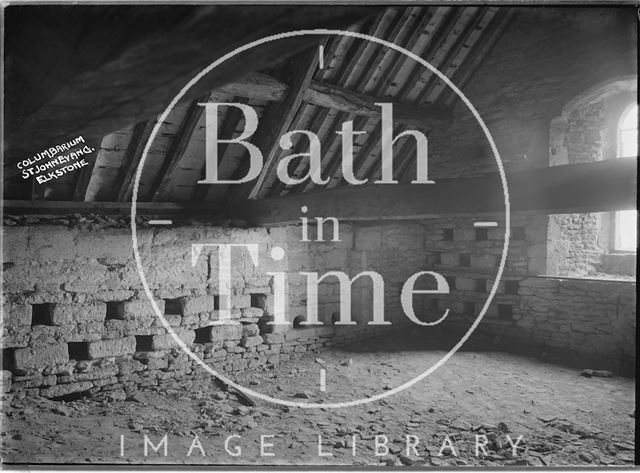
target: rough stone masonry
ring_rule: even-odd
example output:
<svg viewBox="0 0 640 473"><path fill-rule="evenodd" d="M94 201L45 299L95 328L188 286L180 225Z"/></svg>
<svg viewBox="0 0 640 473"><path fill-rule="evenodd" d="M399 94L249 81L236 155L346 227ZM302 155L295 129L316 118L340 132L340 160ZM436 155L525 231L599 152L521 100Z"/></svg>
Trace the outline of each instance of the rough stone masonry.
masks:
<svg viewBox="0 0 640 473"><path fill-rule="evenodd" d="M140 228L138 234L140 251L149 285L165 318L188 346L206 362L226 372L256 368L264 364L276 364L297 354L380 334L380 328L369 327L372 299L370 286L357 281L352 290L352 309L357 326L331 326L339 314L340 290L337 280L321 284L319 294L319 313L326 326L305 328L296 324L274 333L266 323L274 295L267 271L289 272L287 319L304 320L306 303L303 279L299 272L341 270L352 276L365 269L376 270L385 278L385 315L399 327L404 318L399 301L399 287L412 272L432 267L447 277L452 293L415 301L415 307L428 318L450 308L451 316L438 328L457 336L475 319L493 281L503 242L500 229L476 233L470 219L452 218L431 221L384 224L342 224L340 242L299 242L299 228L292 226L272 229L189 226L170 228ZM74 393L125 393L141 386L168 383L187 376L208 376L176 344L154 313L144 291L133 257L129 228L105 228L95 224L65 225L37 224L5 226L3 376L5 389L58 398ZM538 277L546 259L546 219L520 216L513 221L513 238L505 272L494 300L477 331L535 352L559 353L618 370L634 365L635 282ZM263 257L256 268L247 253L238 252L232 261L232 316L240 325L211 326L220 315L215 251L191 267L191 244L204 242L257 243L263 256L275 245L286 249L282 262Z"/></svg>

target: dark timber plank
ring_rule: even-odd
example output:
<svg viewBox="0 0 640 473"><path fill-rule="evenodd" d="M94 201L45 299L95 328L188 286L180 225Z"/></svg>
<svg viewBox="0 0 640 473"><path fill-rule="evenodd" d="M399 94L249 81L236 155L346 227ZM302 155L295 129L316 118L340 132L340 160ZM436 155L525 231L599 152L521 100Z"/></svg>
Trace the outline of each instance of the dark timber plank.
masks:
<svg viewBox="0 0 640 473"><path fill-rule="evenodd" d="M492 174L480 177L436 180L436 184L426 185L404 184L351 186L246 202L229 211L256 225L279 225L299 222L301 205L309 208L308 216L331 216L343 220L385 220L431 218L454 215L479 215L483 213L504 213L504 197L498 174ZM584 164L578 164L537 169L507 175L512 212L526 212L541 214L611 211L636 208L637 164L636 157Z"/></svg>
<svg viewBox="0 0 640 473"><path fill-rule="evenodd" d="M291 58L286 68L285 77L291 77L287 95L283 102L272 102L264 111L252 142L263 152L263 169L256 180L242 184L232 189L229 196L231 202L240 202L248 198L254 198L259 191L265 179L275 165L276 158L279 147L279 138L289 130L298 109L302 103L305 91L308 87L318 63L318 48L310 48L309 50ZM242 166L243 170L248 168L248 161L244 161Z"/></svg>
<svg viewBox="0 0 640 473"><path fill-rule="evenodd" d="M351 91L339 86L313 81L304 99L313 104L335 109L344 112L362 116L379 117L381 108L374 103L393 102L394 120L407 125L416 126L423 126L430 121L436 121L441 122L450 120L451 114L449 110L434 106L421 106L407 103L397 102L392 98L375 97Z"/></svg>
<svg viewBox="0 0 640 473"><path fill-rule="evenodd" d="M212 203L179 203L141 202L136 206L140 215L211 216L219 215L224 210L228 216L243 219L255 225L279 225L299 222L301 205L309 207L308 216L332 216L345 221L415 219L462 215L502 214L504 210L504 196L498 175L492 174L479 177L437 180L434 185L418 185L408 184L351 186L290 196L246 201L233 207ZM636 208L637 180L637 157L615 159L593 163L569 165L535 169L507 175L512 212L523 212L533 214L546 214L613 211ZM128 202L27 201L5 200L2 205L6 215L38 214L42 215L83 213L129 215L131 207Z"/></svg>
<svg viewBox="0 0 640 473"><path fill-rule="evenodd" d="M455 72L452 81L458 88L462 90L480 66L482 62L488 55L497 42L502 36L511 22L516 9L498 9L496 14L475 45L471 55L465 59L462 64ZM458 97L450 88L446 88L443 99L439 97L439 102L451 107Z"/></svg>
<svg viewBox="0 0 640 473"><path fill-rule="evenodd" d="M4 200L3 205L4 213L8 215L53 215L86 214L111 215L127 216L131 214L131 202L89 202L67 201L46 201L38 202L18 200ZM190 216L221 216L223 208L221 205L212 203L185 203L151 202L138 202L136 206L136 215L141 215Z"/></svg>
<svg viewBox="0 0 640 473"><path fill-rule="evenodd" d="M120 183L119 187L114 190L115 195L114 197L116 201L125 201L130 199L133 187L134 177L138 167L144 148L156 122L153 120L140 123L134 126L133 132L123 158L123 164L119 171L116 182Z"/></svg>
<svg viewBox="0 0 640 473"><path fill-rule="evenodd" d="M460 34L456 41L446 53L437 67L445 76L450 76L449 67L458 59L458 55L469 45L469 41L473 34L477 34L477 30L483 31L495 14L495 10L489 7L479 9L464 30ZM432 74L429 79L427 84L418 95L416 99L416 103L423 103L430 95L440 81L438 77ZM474 44L469 47L473 50ZM446 85L445 90L450 89Z"/></svg>
<svg viewBox="0 0 640 473"><path fill-rule="evenodd" d="M208 96L191 102L187 110L184 118L169 148L155 181L152 185L149 194L151 201L157 201L168 186L172 178L174 173L183 157L192 136L202 115L204 107L197 104L208 101Z"/></svg>
<svg viewBox="0 0 640 473"><path fill-rule="evenodd" d="M224 139L232 139L235 135L236 128L240 122L244 117L242 111L236 107L230 107L225 115L222 127L222 132L218 135ZM196 184L192 193L191 200L196 201L204 201L208 200L209 192L212 188L212 185L204 184ZM221 161L223 161L230 143L220 143L218 152ZM247 103L247 100L234 97L233 102L240 103ZM203 167L201 174L201 179L204 180L206 172L206 167Z"/></svg>
<svg viewBox="0 0 640 473"><path fill-rule="evenodd" d="M425 106L406 103L387 97L380 97L356 92L343 87L319 81L311 80L308 89L303 92L303 100L311 104L331 108L338 111L366 117L380 117L380 108L375 103L392 101L394 105L394 117L396 121L413 126L421 126L430 121L446 122L451 120L451 110L436 106ZM241 97L280 102L284 100L289 89L287 85L276 79L261 73L255 73L247 76L241 81L226 86L217 90L232 93Z"/></svg>
<svg viewBox="0 0 640 473"><path fill-rule="evenodd" d="M77 201L82 201L86 200L87 191L95 165L99 155L100 146L96 146L93 155L88 157L86 161L88 165L84 167L79 171L73 195L73 199ZM90 138L84 137L87 144L92 145L89 143L101 143L101 138Z"/></svg>

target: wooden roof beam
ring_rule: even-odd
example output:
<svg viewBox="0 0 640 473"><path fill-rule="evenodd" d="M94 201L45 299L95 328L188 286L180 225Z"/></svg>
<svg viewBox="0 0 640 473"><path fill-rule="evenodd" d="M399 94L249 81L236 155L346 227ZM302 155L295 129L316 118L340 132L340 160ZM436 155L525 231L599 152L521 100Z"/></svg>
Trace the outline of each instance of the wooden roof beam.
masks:
<svg viewBox="0 0 640 473"><path fill-rule="evenodd" d="M394 120L405 125L416 126L424 126L428 121L446 122L451 119L451 112L440 107L416 105L402 102L398 103L391 97L375 97L350 91L341 87L324 83L312 82L311 87L305 95L305 100L314 104L361 116L380 117L380 107L374 104L384 102L393 102Z"/></svg>
<svg viewBox="0 0 640 473"><path fill-rule="evenodd" d="M474 178L438 179L434 185L419 185L411 184L350 186L325 190L316 190L302 194L248 201L228 210L234 215L256 225L280 225L300 222L300 206L306 205L309 210L308 216L331 216L343 220L388 220L430 218L460 215L500 214L504 213L504 197L498 174L492 174ZM587 212L601 212L636 208L637 158L623 158L593 163L577 164L536 169L511 174L507 176L510 193L511 211L544 214Z"/></svg>
<svg viewBox="0 0 640 473"><path fill-rule="evenodd" d="M134 177L138 167L144 148L149 137L156 122L155 120L139 123L134 126L133 131L123 158L123 162L117 177L116 182L120 186L114 189L114 200L122 202L128 200L132 194Z"/></svg>
<svg viewBox="0 0 640 473"><path fill-rule="evenodd" d="M87 192L91 179L99 154L100 146L98 146L94 156L90 156L87 160L88 165L84 167L79 171L74 190L73 199L77 201L86 201ZM99 142L101 145L102 139L89 138L85 137L86 143Z"/></svg>
<svg viewBox="0 0 640 473"><path fill-rule="evenodd" d="M355 92L339 86L317 81L311 79L308 89L303 92L303 100L311 104L361 116L379 116L380 108L374 103L387 102L394 102L394 117L396 121L413 126L422 126L429 121L447 122L451 120L452 114L450 110L441 107L416 105L397 101L390 97L379 97ZM242 80L218 89L222 91L244 97L278 102L283 101L288 92L288 86L275 78L259 73L253 73Z"/></svg>
<svg viewBox="0 0 640 473"><path fill-rule="evenodd" d="M235 132L241 120L243 120L244 116L241 110L236 107L229 107L225 115L220 136L227 140L231 139L235 136ZM193 201L207 201L213 186L205 184L196 184L192 192L191 199ZM226 152L229 147L230 143L224 142L219 144L218 153L221 162L224 160ZM206 176L206 163L201 172L201 179L204 180ZM245 100L234 97L234 102L246 103L246 100Z"/></svg>
<svg viewBox="0 0 640 473"><path fill-rule="evenodd" d="M276 160L279 150L279 138L288 131L296 115L298 109L301 105L306 91L318 64L318 51L315 47L310 49L291 58L283 75L291 78L287 93L281 102L272 102L266 107L252 141L255 146L262 151L264 162L261 173L256 180L242 184L231 189L229 196L230 202L240 202L248 198L255 198L267 177L276 164ZM248 161L244 159L238 172L244 173L248 168Z"/></svg>
<svg viewBox="0 0 640 473"><path fill-rule="evenodd" d="M36 202L25 200L4 200L3 205L3 210L6 215L46 215L95 214L100 215L131 216L131 202L90 202L68 201L48 201ZM137 202L136 207L136 215L159 216L174 216L178 217L195 216L221 217L223 212L223 206L215 203L197 203Z"/></svg>
<svg viewBox="0 0 640 473"><path fill-rule="evenodd" d="M430 218L445 216L473 216L485 214L501 215L504 211L504 196L498 175L492 174L479 177L437 180L435 185L420 185L408 184L351 186L259 200L249 200L231 207L215 203L193 203L138 202L137 213L141 215L220 216L224 210L228 216L245 220L255 225L279 225L299 222L301 205L309 206L309 215L332 216L342 220L388 220ZM548 214L615 211L636 208L637 180L637 157L608 160L594 163L585 163L534 169L508 175L511 211L534 214ZM40 214L45 215L84 213L119 215L130 215L131 206L129 202L25 201L5 200L2 204L6 215Z"/></svg>
<svg viewBox="0 0 640 473"><path fill-rule="evenodd" d="M141 9L102 5L84 5L72 9L48 7L37 15L26 15L22 6L7 10L12 28L6 32L6 57L11 59L11 68L6 70L5 87L15 99L5 119L5 178L16 175L14 164L25 156L80 134L85 138L100 137L158 115L166 104L193 76L214 59L247 42L273 34L303 29L345 27L379 12L381 7L345 6L331 9L321 6L264 5L238 9L234 6L216 5L170 5ZM196 84L187 94L186 99L190 100L252 71L273 65L317 42L317 38L304 36L276 41L254 48L226 61ZM30 81L20 80L35 62L50 63L45 60L52 55L58 58L48 74ZM51 45L45 38L63 35L67 40L62 44ZM91 35L86 35L78 25L91 25ZM37 34L24 35L26 29ZM47 94L31 93L46 90ZM230 23L237 26L229 30Z"/></svg>
<svg viewBox="0 0 640 473"><path fill-rule="evenodd" d="M182 121L176 134L173 139L154 182L149 192L149 200L154 201L158 201L168 186L179 164L182 159L193 134L202 115L204 107L199 105L199 103L208 101L208 97L201 99L197 99L191 102Z"/></svg>

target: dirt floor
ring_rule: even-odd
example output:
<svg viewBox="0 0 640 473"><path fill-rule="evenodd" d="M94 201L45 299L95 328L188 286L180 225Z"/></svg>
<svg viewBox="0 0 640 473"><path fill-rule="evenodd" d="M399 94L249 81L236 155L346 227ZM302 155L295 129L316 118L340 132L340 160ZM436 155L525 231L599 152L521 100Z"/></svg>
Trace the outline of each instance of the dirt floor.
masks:
<svg viewBox="0 0 640 473"><path fill-rule="evenodd" d="M618 377L604 378L579 376L581 371L514 355L468 349L455 355L431 376L399 394L372 403L341 409L304 409L257 401L253 406L207 377L188 390L175 383L139 392L123 401L84 399L68 402L6 396L3 410L2 457L6 463L104 463L284 465L488 465L633 465L635 444L635 380ZM424 341L403 340L377 343L375 353L366 353L371 345L307 354L300 359L234 377L238 382L266 394L301 402L334 402L354 399L393 388L435 363L446 351L424 348ZM161 444L157 454L148 443L148 456L144 456L145 434L156 447L166 433L167 457ZM326 374L326 391L320 390L319 373L322 368Z"/></svg>

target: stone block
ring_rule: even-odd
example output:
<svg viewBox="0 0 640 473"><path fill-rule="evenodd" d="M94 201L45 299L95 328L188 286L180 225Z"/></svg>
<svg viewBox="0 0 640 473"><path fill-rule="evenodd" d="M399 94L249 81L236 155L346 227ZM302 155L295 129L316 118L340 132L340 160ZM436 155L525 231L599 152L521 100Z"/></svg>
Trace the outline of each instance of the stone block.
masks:
<svg viewBox="0 0 640 473"><path fill-rule="evenodd" d="M68 349L66 344L53 345L36 348L29 348L17 349L15 352L15 365L17 370L28 370L34 368L43 368L48 365L69 362Z"/></svg>
<svg viewBox="0 0 640 473"><path fill-rule="evenodd" d="M25 389L43 386L44 377L40 375L28 375L26 376L15 376L13 379L14 384L21 389ZM56 376L53 377L57 380Z"/></svg>
<svg viewBox="0 0 640 473"><path fill-rule="evenodd" d="M232 296L231 301L232 308L239 309L243 309L251 307L251 298L250 294L244 294L240 295L236 295Z"/></svg>
<svg viewBox="0 0 640 473"><path fill-rule="evenodd" d="M126 320L135 320L157 318L150 301L146 299L142 300L125 301L123 305L123 315ZM164 314L165 301L161 299L156 299L156 302L160 310L160 312Z"/></svg>
<svg viewBox="0 0 640 473"><path fill-rule="evenodd" d="M248 337L242 337L240 344L241 346L246 348L253 347L257 346L262 344L263 340L261 336L252 336Z"/></svg>
<svg viewBox="0 0 640 473"><path fill-rule="evenodd" d="M31 325L32 307L30 304L3 303L3 322L6 327L23 327Z"/></svg>
<svg viewBox="0 0 640 473"><path fill-rule="evenodd" d="M366 228L362 228L360 229L356 229L355 236L355 250L379 250L382 244L380 231L376 229Z"/></svg>
<svg viewBox="0 0 640 473"><path fill-rule="evenodd" d="M181 322L177 325L188 326L196 325L199 323L200 319L199 315L191 314L193 315L186 315L182 317L181 318ZM164 317L167 319L168 315Z"/></svg>
<svg viewBox="0 0 640 473"><path fill-rule="evenodd" d="M50 226L44 231L31 230L30 237L29 247L32 251L31 258L37 261L48 261L71 260L77 258L80 250L75 240L78 234L78 230L69 228L62 226Z"/></svg>
<svg viewBox="0 0 640 473"><path fill-rule="evenodd" d="M148 360L147 366L149 370L160 370L164 369L168 367L168 362L166 359L160 358L153 358Z"/></svg>
<svg viewBox="0 0 640 473"><path fill-rule="evenodd" d="M90 359L103 358L132 354L135 352L136 344L136 340L134 336L125 337L125 338L106 340L99 340L88 343L88 355Z"/></svg>
<svg viewBox="0 0 640 473"><path fill-rule="evenodd" d="M172 348L178 348L179 346L177 342L172 335L167 333L168 334L157 335L153 335L152 338L151 349L154 351L162 350L166 350ZM191 330L183 330L181 331L176 331L176 333L180 339L188 346L192 345L195 339L195 331Z"/></svg>
<svg viewBox="0 0 640 473"><path fill-rule="evenodd" d="M133 255L133 250L131 238L131 232L126 229L104 229L87 232L79 232L76 238L76 243L78 250L78 254L83 258L107 258L121 261L130 259Z"/></svg>
<svg viewBox="0 0 640 473"><path fill-rule="evenodd" d="M100 322L104 321L106 316L106 303L97 302L95 303L86 305L61 303L53 304L51 309L52 323L55 325L67 325Z"/></svg>
<svg viewBox="0 0 640 473"><path fill-rule="evenodd" d="M243 328L242 335L244 337L251 337L259 335L259 329L257 324L243 324Z"/></svg>
<svg viewBox="0 0 640 473"><path fill-rule="evenodd" d="M458 253L442 253L441 256L441 264L444 266L458 266L459 264L459 257Z"/></svg>
<svg viewBox="0 0 640 473"><path fill-rule="evenodd" d="M474 267L479 268L492 269L496 267L497 258L493 255L483 254L485 255L471 255L471 266Z"/></svg>
<svg viewBox="0 0 640 473"><path fill-rule="evenodd" d="M51 398L58 397L77 392L87 391L93 387L93 383L89 381L80 382L53 386L45 389L40 390L40 395L44 397Z"/></svg>
<svg viewBox="0 0 640 473"><path fill-rule="evenodd" d="M285 338L284 334L269 333L263 335L263 339L265 343L272 345L273 344L283 344L285 340Z"/></svg>
<svg viewBox="0 0 640 473"><path fill-rule="evenodd" d="M118 374L118 368L115 364L101 368L95 368L91 369L86 372L82 373L77 373L72 376L73 381L86 381L103 378L107 378Z"/></svg>
<svg viewBox="0 0 640 473"><path fill-rule="evenodd" d="M215 325L211 326L211 342L224 342L232 340L239 340L242 336L243 329L243 325L238 323L239 324L233 324Z"/></svg>
<svg viewBox="0 0 640 473"><path fill-rule="evenodd" d="M183 298L183 315L193 315L198 314L204 312L210 312L214 310L214 296L208 295L203 296L187 297Z"/></svg>
<svg viewBox="0 0 640 473"><path fill-rule="evenodd" d="M456 289L458 290L471 291L475 291L475 280L471 278L457 277L456 279L455 277Z"/></svg>
<svg viewBox="0 0 640 473"><path fill-rule="evenodd" d="M12 227L8 226L3 226L3 259L4 263L22 261L28 261L33 258L33 254L28 250L30 226L16 226Z"/></svg>
<svg viewBox="0 0 640 473"><path fill-rule="evenodd" d="M256 319L262 317L264 314L264 310L260 308L252 307L249 307L241 309L241 319Z"/></svg>

